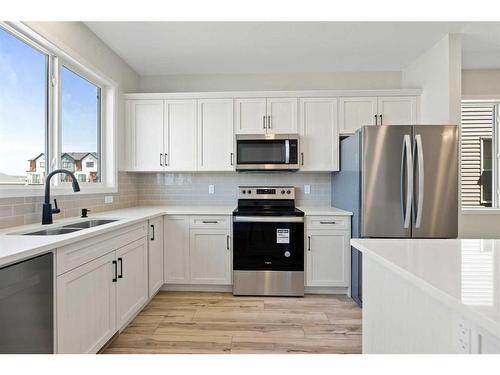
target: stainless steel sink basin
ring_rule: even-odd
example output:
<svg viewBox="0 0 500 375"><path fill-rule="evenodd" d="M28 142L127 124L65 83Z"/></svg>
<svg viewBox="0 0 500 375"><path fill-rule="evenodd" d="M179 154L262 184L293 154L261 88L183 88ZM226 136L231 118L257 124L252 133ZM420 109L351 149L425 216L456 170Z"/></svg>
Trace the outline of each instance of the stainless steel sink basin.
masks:
<svg viewBox="0 0 500 375"><path fill-rule="evenodd" d="M22 234L25 235L38 235L42 236L49 235L57 235L66 234L78 231L84 228L67 228L61 227L59 228L54 228L43 230L32 232Z"/></svg>
<svg viewBox="0 0 500 375"><path fill-rule="evenodd" d="M86 221L70 224L65 225L61 228L71 228L83 229L90 228L106 224L112 223L117 221L118 220L106 219L93 219L91 220Z"/></svg>

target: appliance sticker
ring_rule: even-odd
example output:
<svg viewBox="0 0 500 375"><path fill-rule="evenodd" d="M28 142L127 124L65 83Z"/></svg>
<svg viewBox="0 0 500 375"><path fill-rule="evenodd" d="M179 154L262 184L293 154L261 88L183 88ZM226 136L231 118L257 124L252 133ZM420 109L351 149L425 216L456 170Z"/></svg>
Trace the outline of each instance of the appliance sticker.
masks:
<svg viewBox="0 0 500 375"><path fill-rule="evenodd" d="M280 244L289 244L290 242L290 229L277 229L277 243Z"/></svg>

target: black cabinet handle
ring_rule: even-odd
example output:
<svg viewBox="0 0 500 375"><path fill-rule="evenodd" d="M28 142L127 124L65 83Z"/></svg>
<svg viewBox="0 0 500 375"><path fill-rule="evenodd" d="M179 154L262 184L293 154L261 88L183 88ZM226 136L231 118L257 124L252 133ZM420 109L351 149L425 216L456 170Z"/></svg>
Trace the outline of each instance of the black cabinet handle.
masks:
<svg viewBox="0 0 500 375"><path fill-rule="evenodd" d="M152 229L152 237L149 239L153 241L155 240L155 227L152 223L151 227Z"/></svg>
<svg viewBox="0 0 500 375"><path fill-rule="evenodd" d="M164 155L164 165L167 166L168 166L168 155L166 152Z"/></svg>
<svg viewBox="0 0 500 375"><path fill-rule="evenodd" d="M118 278L123 278L123 260L122 258L118 258L118 262L120 263L120 274L118 274Z"/></svg>
<svg viewBox="0 0 500 375"><path fill-rule="evenodd" d="M112 282L117 282L117 263L114 259L112 262L114 270L114 272Z"/></svg>
<svg viewBox="0 0 500 375"><path fill-rule="evenodd" d="M312 237L308 236L308 251L311 251L311 238Z"/></svg>
<svg viewBox="0 0 500 375"><path fill-rule="evenodd" d="M378 115L380 116L380 125L383 125L383 119L382 114Z"/></svg>
<svg viewBox="0 0 500 375"><path fill-rule="evenodd" d="M163 153L160 153L160 166L163 166L162 162L163 158Z"/></svg>
<svg viewBox="0 0 500 375"><path fill-rule="evenodd" d="M301 152L301 165L304 165L304 154L305 153Z"/></svg>
<svg viewBox="0 0 500 375"><path fill-rule="evenodd" d="M266 129L266 117L264 114L263 119L263 129Z"/></svg>
<svg viewBox="0 0 500 375"><path fill-rule="evenodd" d="M376 114L374 115L375 121L375 125L378 125L378 115Z"/></svg>
<svg viewBox="0 0 500 375"><path fill-rule="evenodd" d="M233 166L234 164L234 153L231 152L230 155L230 165Z"/></svg>
<svg viewBox="0 0 500 375"><path fill-rule="evenodd" d="M230 242L229 244L230 237L231 236L227 235L226 246L227 244L227 250L230 250Z"/></svg>
<svg viewBox="0 0 500 375"><path fill-rule="evenodd" d="M268 129L271 129L272 128L271 121L271 117L269 114L268 119Z"/></svg>
<svg viewBox="0 0 500 375"><path fill-rule="evenodd" d="M202 223L205 224L217 224L218 222L219 221L215 221L203 220Z"/></svg>
<svg viewBox="0 0 500 375"><path fill-rule="evenodd" d="M320 224L336 224L336 222L334 221L320 221Z"/></svg>

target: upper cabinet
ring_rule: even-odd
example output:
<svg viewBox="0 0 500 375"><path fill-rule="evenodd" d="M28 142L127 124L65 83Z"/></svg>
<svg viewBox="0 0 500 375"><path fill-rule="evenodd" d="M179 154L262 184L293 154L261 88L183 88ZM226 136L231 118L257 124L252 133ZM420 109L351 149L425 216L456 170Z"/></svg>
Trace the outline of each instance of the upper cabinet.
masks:
<svg viewBox="0 0 500 375"><path fill-rule="evenodd" d="M197 122L197 100L167 100L165 104L168 123L165 132L164 166L166 171L192 171L196 170L196 153L197 144L196 140Z"/></svg>
<svg viewBox="0 0 500 375"><path fill-rule="evenodd" d="M300 103L300 169L304 171L336 171L339 167L339 141L337 103L337 98L301 98Z"/></svg>
<svg viewBox="0 0 500 375"><path fill-rule="evenodd" d="M298 132L297 123L298 112L297 111L297 98L243 98L235 100L236 134L285 134Z"/></svg>
<svg viewBox="0 0 500 375"><path fill-rule="evenodd" d="M209 171L229 171L234 170L233 129L233 99L203 99L198 101L198 170Z"/></svg>
<svg viewBox="0 0 500 375"><path fill-rule="evenodd" d="M357 129L367 125L409 125L416 124L418 120L417 96L388 96L386 97L348 97L340 98L339 119L339 129L341 135L347 135L355 133Z"/></svg>

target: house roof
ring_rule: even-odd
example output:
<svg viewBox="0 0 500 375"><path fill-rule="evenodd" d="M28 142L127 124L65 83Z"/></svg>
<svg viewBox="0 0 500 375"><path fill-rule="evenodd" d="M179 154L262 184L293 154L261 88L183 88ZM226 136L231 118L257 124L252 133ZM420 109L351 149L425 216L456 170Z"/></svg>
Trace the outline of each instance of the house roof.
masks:
<svg viewBox="0 0 500 375"><path fill-rule="evenodd" d="M64 154L63 152L63 157L66 155L76 161L77 160L81 160L90 154L91 155L97 159L97 153L95 152L65 152ZM45 154L43 153L42 153L34 158L28 160L30 161L36 160Z"/></svg>
<svg viewBox="0 0 500 375"><path fill-rule="evenodd" d="M40 153L39 155L33 158L29 159L28 160L28 161L32 161L36 160L42 156L44 156L44 153Z"/></svg>

